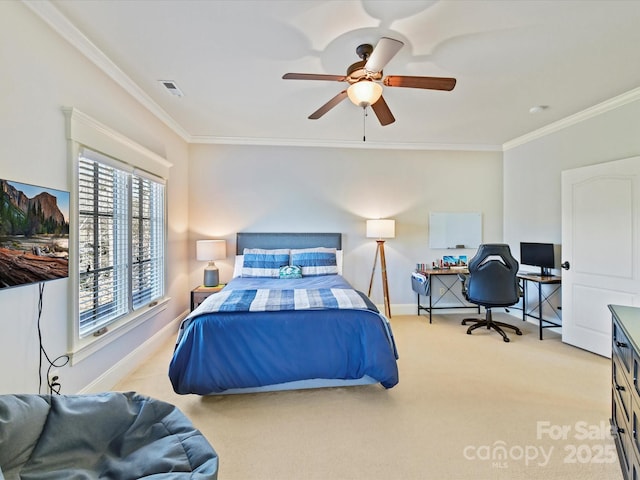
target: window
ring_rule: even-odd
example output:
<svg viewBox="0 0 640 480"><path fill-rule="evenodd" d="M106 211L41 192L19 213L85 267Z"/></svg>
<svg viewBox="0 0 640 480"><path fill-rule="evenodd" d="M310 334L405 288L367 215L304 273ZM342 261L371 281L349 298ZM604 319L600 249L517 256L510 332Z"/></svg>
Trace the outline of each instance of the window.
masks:
<svg viewBox="0 0 640 480"><path fill-rule="evenodd" d="M118 319L152 303L164 295L164 263L165 225L164 182L110 158L83 147L78 155L78 273L79 337L86 337Z"/></svg>
<svg viewBox="0 0 640 480"><path fill-rule="evenodd" d="M70 209L69 267L72 299L69 320L69 350L72 365L80 362L145 322L163 313L170 302L165 290L166 190L172 164L159 155L75 108L64 107L72 190Z"/></svg>

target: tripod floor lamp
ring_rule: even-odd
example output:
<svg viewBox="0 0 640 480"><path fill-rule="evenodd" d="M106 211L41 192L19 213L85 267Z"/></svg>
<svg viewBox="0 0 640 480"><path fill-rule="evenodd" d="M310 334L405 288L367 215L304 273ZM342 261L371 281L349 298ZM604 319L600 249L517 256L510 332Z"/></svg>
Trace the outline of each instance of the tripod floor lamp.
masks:
<svg viewBox="0 0 640 480"><path fill-rule="evenodd" d="M382 284L385 314L387 318L391 318L386 266L386 262L384 248L385 238L395 238L395 220L389 219L376 219L374 220L367 220L366 225L366 234L367 238L376 238L377 246L369 287L368 295L370 298L378 257L380 258L382 279Z"/></svg>

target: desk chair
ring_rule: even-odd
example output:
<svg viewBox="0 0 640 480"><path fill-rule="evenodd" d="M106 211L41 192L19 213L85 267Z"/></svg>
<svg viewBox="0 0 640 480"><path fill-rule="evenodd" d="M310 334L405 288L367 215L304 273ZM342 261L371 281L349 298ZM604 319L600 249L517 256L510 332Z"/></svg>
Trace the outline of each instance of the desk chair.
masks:
<svg viewBox="0 0 640 480"><path fill-rule="evenodd" d="M505 244L481 244L477 253L469 262L469 274L460 276L463 283L462 290L463 294L468 301L475 304L484 306L486 311L485 319L474 319L468 318L461 321L462 325L467 325L467 322L475 322L467 330L467 334L471 334L473 330L482 327L495 330L503 337L504 342L510 341L503 328L513 329L517 335L522 335L521 330L513 325L492 320L492 307L507 307L516 304L520 297L520 288L517 276L519 265L517 261L512 257L509 246Z"/></svg>

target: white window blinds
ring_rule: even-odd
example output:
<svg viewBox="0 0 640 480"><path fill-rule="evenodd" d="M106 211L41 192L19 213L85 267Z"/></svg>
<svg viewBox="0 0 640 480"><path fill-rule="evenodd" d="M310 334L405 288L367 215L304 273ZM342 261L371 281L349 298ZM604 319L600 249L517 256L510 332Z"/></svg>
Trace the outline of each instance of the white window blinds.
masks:
<svg viewBox="0 0 640 480"><path fill-rule="evenodd" d="M84 148L80 154L78 164L79 194L78 199L79 235L79 332L82 337L90 334L136 309L149 304L164 295L164 220L165 212L163 183L127 170L125 165L118 169L117 162Z"/></svg>
<svg viewBox="0 0 640 480"><path fill-rule="evenodd" d="M164 225L164 186L146 178L141 177L134 174L132 178L132 265L132 285L133 307L135 309L147 304L154 299L162 296L164 289L163 263L164 259L164 243L163 239Z"/></svg>

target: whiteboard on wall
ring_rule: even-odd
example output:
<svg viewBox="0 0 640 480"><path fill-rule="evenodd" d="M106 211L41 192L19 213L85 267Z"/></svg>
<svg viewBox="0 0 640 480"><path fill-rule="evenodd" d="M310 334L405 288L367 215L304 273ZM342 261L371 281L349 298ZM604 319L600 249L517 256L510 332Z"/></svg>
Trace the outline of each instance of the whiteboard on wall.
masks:
<svg viewBox="0 0 640 480"><path fill-rule="evenodd" d="M430 248L477 248L482 242L482 217L481 213L473 212L465 212L461 213L430 213L429 220L429 244Z"/></svg>

